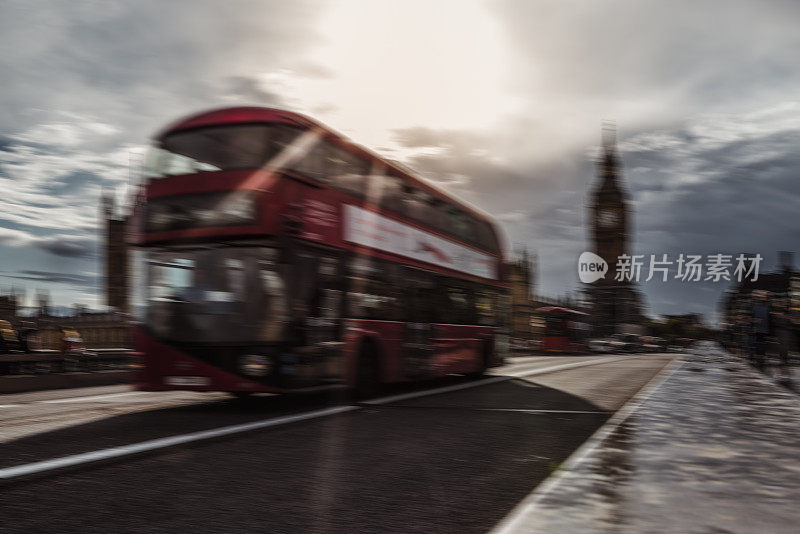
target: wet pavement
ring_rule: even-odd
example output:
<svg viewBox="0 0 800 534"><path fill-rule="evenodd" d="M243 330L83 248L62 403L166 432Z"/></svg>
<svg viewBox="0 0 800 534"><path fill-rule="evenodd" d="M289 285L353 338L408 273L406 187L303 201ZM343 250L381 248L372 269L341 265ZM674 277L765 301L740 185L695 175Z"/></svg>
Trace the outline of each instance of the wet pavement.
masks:
<svg viewBox="0 0 800 534"><path fill-rule="evenodd" d="M796 394L800 394L800 358L795 354L788 365L782 365L778 362L772 360L762 371L765 375L773 380L777 384L788 389Z"/></svg>
<svg viewBox="0 0 800 534"><path fill-rule="evenodd" d="M800 397L712 344L699 345L678 369L668 376L630 417L596 447L551 482L529 496L495 531L502 532L640 533L645 532L710 533L797 533L800 529Z"/></svg>

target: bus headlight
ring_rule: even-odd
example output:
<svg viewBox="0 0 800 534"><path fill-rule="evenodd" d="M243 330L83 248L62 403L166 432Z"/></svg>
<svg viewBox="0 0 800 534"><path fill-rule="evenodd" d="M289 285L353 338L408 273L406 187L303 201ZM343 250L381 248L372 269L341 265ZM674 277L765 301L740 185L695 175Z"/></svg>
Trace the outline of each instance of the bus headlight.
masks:
<svg viewBox="0 0 800 534"><path fill-rule="evenodd" d="M273 366L271 359L267 356L255 354L247 354L240 357L239 364L239 368L243 375L254 377L263 377L269 374Z"/></svg>

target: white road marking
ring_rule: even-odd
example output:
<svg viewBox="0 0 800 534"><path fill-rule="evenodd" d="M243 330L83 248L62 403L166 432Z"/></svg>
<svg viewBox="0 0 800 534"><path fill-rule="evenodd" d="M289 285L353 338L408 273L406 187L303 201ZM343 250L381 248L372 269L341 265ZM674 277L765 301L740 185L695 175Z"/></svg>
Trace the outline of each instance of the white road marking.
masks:
<svg viewBox="0 0 800 534"><path fill-rule="evenodd" d="M535 409L514 409L492 408L479 408L478 411L490 411L513 412L538 414L543 413L547 414L551 413L558 414L608 414L613 413L613 411L595 410L557 410Z"/></svg>
<svg viewBox="0 0 800 534"><path fill-rule="evenodd" d="M537 507L544 496L561 484L564 479L564 474L573 470L610 435L637 410L675 371L683 365L684 361L677 358L668 364L586 441L562 464L560 469L543 482L526 497L499 523L491 530L489 534L511 534L525 531L525 520L535 513Z"/></svg>
<svg viewBox="0 0 800 534"><path fill-rule="evenodd" d="M8 482L18 478L43 473L48 471L117 458L167 448L172 446L220 437L336 414L361 410L364 404L378 405L405 399L432 395L530 376L567 369L628 359L629 355L584 361L541 368L508 376L493 377L468 383L376 399L357 405L338 406L294 415L280 417L164 438L155 439L133 444L94 451L0 469L0 482ZM66 399L77 403L79 399L97 399L103 397L114 397L148 392L129 392L123 393Z"/></svg>
<svg viewBox="0 0 800 534"><path fill-rule="evenodd" d="M23 406L20 404L2 404L1 406L0 404L0 408L9 408Z"/></svg>
<svg viewBox="0 0 800 534"><path fill-rule="evenodd" d="M253 422L175 436L150 440L134 444L110 448L22 465L0 469L0 481L9 481L13 479L53 470L94 462L112 459L155 450L182 444L200 441L260 429L357 410L359 406L338 406L325 409Z"/></svg>
<svg viewBox="0 0 800 534"><path fill-rule="evenodd" d="M36 401L32 402L35 404L48 404L71 403L103 401L105 400L137 395L149 394L152 392L138 391L132 391L128 392L109 394L78 397L72 397L56 399Z"/></svg>
<svg viewBox="0 0 800 534"><path fill-rule="evenodd" d="M362 402L362 404L371 405L378 405L431 395L471 388L514 379L552 372L560 370L586 366L621 360L631 358L628 356L614 357L583 361L540 368L529 371L510 373L509 375L493 377L475 381L421 391L402 394L374 399Z"/></svg>

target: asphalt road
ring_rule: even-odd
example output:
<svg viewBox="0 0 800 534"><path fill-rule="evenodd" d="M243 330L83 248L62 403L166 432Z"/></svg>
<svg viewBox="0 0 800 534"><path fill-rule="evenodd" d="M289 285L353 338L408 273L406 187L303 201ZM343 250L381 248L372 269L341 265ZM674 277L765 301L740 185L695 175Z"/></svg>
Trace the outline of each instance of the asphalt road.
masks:
<svg viewBox="0 0 800 534"><path fill-rule="evenodd" d="M486 532L500 520L632 396L676 356L653 354L581 357L518 357L492 374L513 378L470 381L456 377L388 392L389 398L342 413L156 450L145 455L118 457L112 462L83 465L6 485L0 500L0 529L4 532L451 532ZM124 386L6 395L0 401L0 469L198 431L317 412L337 403L330 395L296 397L266 396L246 404L215 393L166 392L158 393L134 392ZM593 363L548 371L555 366Z"/></svg>

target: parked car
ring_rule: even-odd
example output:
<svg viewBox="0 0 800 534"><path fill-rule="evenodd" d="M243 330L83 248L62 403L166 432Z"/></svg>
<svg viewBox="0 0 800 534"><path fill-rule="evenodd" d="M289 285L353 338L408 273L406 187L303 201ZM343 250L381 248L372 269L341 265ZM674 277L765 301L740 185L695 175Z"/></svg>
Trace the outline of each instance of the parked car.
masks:
<svg viewBox="0 0 800 534"><path fill-rule="evenodd" d="M660 342L660 338L652 336L641 336L641 350L644 352L659 352L662 346Z"/></svg>
<svg viewBox="0 0 800 534"><path fill-rule="evenodd" d="M620 333L612 335L613 342L615 346L615 351L620 352L639 352L641 349L641 341L639 335L628 333Z"/></svg>
<svg viewBox="0 0 800 534"><path fill-rule="evenodd" d="M590 339L587 344L590 351L597 353L607 353L614 352L614 348L610 340L606 339Z"/></svg>

